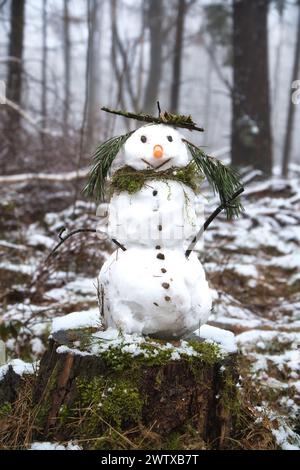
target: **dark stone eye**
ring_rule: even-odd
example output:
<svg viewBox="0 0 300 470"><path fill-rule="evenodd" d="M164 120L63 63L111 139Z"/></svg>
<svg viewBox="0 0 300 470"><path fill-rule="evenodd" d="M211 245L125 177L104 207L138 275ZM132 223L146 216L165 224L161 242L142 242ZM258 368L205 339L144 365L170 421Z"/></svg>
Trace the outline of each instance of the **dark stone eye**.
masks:
<svg viewBox="0 0 300 470"><path fill-rule="evenodd" d="M141 141L144 143L148 142L147 141L147 140L146 136L142 135L141 137Z"/></svg>
<svg viewBox="0 0 300 470"><path fill-rule="evenodd" d="M167 138L169 142L172 142L173 141L173 137L172 136L168 136Z"/></svg>

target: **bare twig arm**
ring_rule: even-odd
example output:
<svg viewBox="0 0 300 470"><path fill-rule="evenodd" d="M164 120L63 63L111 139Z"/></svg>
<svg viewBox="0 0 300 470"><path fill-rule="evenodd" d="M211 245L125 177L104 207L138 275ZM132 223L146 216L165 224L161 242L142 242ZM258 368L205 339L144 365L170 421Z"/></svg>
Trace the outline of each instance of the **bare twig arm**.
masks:
<svg viewBox="0 0 300 470"><path fill-rule="evenodd" d="M210 215L201 228L190 244L188 248L185 253L186 258L188 258L195 247L197 243L203 234L206 229L207 231L207 229L211 223L219 214L221 212L229 205L241 194L244 192L244 188L242 186L240 189L233 194L231 198L224 203L217 207L215 211Z"/></svg>
<svg viewBox="0 0 300 470"><path fill-rule="evenodd" d="M64 237L62 236L63 232L67 229L63 228L62 228L58 234L60 241L54 248L50 253L47 258L47 262L49 260L60 247L60 246L70 238L75 235L81 233L97 233L97 229L92 229L84 228L75 230L69 233L67 236ZM121 251L126 251L126 248L119 242L115 239L112 239L112 242L119 248L123 250Z"/></svg>

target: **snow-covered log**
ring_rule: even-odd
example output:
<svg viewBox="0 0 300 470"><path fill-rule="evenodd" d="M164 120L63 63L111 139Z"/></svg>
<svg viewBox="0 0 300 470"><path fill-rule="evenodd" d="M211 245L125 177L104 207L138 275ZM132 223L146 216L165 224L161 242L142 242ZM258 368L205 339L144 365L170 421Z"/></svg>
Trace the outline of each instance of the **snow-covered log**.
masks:
<svg viewBox="0 0 300 470"><path fill-rule="evenodd" d="M70 182L74 180L81 179L85 178L88 174L89 170L87 169L81 169L77 171L65 172L56 174L52 173L26 173L22 174L6 175L0 176L0 184L12 184L21 183L29 181L35 181L35 180L51 182Z"/></svg>

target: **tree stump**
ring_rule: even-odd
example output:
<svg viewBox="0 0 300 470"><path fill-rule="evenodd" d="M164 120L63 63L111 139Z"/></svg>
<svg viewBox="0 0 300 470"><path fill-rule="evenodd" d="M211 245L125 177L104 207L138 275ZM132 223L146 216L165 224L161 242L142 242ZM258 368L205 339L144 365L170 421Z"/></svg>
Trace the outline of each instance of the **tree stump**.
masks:
<svg viewBox="0 0 300 470"><path fill-rule="evenodd" d="M221 449L226 448L228 438L232 437L239 402L237 387L236 353L225 354L216 343L195 340L169 343L148 338L121 336L108 339L96 333L81 341L81 345L62 346L52 338L48 349L41 361L39 374L35 385L33 399L39 410L37 417L41 437L62 440L77 440L87 449L130 449L139 448L172 449L176 448L199 449Z"/></svg>

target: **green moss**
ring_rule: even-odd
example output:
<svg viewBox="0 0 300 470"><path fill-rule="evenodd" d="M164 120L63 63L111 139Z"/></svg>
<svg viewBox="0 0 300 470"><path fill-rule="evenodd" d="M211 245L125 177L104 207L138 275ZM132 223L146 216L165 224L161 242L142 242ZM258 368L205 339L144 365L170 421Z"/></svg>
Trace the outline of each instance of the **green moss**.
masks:
<svg viewBox="0 0 300 470"><path fill-rule="evenodd" d="M199 187L204 178L202 174L194 163L190 163L189 165L183 168L172 167L166 170L158 171L151 169L142 170L138 171L131 167L125 166L116 171L112 178L110 185L111 193L125 191L130 194L134 194L139 191L151 180L162 181L168 184L168 181L177 181L189 187L195 192L199 192Z"/></svg>
<svg viewBox="0 0 300 470"><path fill-rule="evenodd" d="M203 342L199 342L195 340L191 340L188 344L197 352L199 356L198 358L203 362L211 366L219 362L222 356L221 353L220 348L217 344L213 343Z"/></svg>
<svg viewBox="0 0 300 470"><path fill-rule="evenodd" d="M0 407L0 420L3 419L4 419L11 413L12 409L12 404L8 402L4 402Z"/></svg>
<svg viewBox="0 0 300 470"><path fill-rule="evenodd" d="M77 378L76 384L79 395L80 408L87 410L87 415L85 420L85 424L91 432L102 426L103 422L108 423L119 429L125 424L129 423L134 424L140 420L144 401L139 392L134 379L125 378L118 376L111 378L95 377L91 380L84 378Z"/></svg>
<svg viewBox="0 0 300 470"><path fill-rule="evenodd" d="M242 405L242 400L238 389L236 380L232 373L229 369L225 369L222 375L222 385L219 399L219 403L222 408L226 412L230 413L236 424L238 427L238 424L240 417Z"/></svg>
<svg viewBox="0 0 300 470"><path fill-rule="evenodd" d="M90 345L96 346L99 345L99 354L104 362L106 367L116 372L120 372L131 369L131 370L138 369L143 366L162 366L168 363L171 359L172 353L177 351L176 347L166 347L165 341L153 340L149 339L145 342L138 345L142 353L134 355L130 352L123 349L127 346L127 342L112 345L102 351L103 340L94 339L89 342L88 348L86 342L84 342L85 349L89 350ZM189 341L188 346L192 348L197 354L197 356L190 356L183 351L180 352L182 358L191 361L198 361L209 365L213 365L221 359L222 355L219 346L213 343L193 341Z"/></svg>

